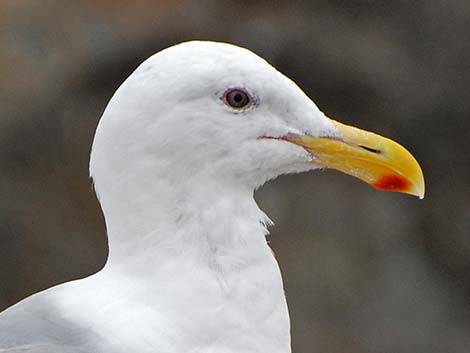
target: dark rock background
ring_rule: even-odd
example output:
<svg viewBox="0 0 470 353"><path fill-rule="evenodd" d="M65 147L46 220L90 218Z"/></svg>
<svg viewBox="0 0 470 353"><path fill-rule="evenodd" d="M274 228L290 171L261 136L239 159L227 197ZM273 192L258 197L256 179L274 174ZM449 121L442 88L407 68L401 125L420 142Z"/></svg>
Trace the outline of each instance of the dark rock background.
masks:
<svg viewBox="0 0 470 353"><path fill-rule="evenodd" d="M1 0L0 11L0 308L5 308L32 293L64 281L89 275L102 267L106 257L106 239L102 216L87 175L90 147L97 121L114 91L142 60L164 47L190 39L211 39L231 42L254 50L299 84L328 116L389 136L407 146L420 161L426 176L427 194L423 201L404 195L379 192L356 180L332 171L281 177L256 193L260 204L276 223L269 239L283 270L291 314L294 352L470 353L470 2L465 0L359 1L228 1L224 0L152 1L103 0L99 1Z"/></svg>

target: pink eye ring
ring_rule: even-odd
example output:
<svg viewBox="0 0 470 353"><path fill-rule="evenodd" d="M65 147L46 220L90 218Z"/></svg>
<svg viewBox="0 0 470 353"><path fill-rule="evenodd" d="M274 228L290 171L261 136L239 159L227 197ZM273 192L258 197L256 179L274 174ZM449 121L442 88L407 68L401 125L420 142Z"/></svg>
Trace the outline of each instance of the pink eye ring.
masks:
<svg viewBox="0 0 470 353"><path fill-rule="evenodd" d="M248 92L241 88L229 88L224 94L222 98L223 102L230 107L236 109L240 110L249 107L253 102L253 100Z"/></svg>

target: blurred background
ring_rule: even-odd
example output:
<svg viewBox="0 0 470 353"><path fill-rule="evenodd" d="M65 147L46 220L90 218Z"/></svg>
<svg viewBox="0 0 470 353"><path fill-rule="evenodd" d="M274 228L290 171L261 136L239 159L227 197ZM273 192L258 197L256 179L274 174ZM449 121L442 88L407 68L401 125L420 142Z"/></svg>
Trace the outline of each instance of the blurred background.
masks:
<svg viewBox="0 0 470 353"><path fill-rule="evenodd" d="M412 151L424 169L428 192L424 200L401 194L379 192L352 178L330 171L282 177L264 186L255 196L275 224L269 238L283 272L291 315L293 352L352 353L376 352L391 353L470 353L470 11L469 0L362 1L229 1L225 0L143 1L105 0L95 1L1 0L0 11L0 309L4 309L28 295L61 282L91 274L104 266L107 248L104 221L88 177L88 159L95 127L110 97L125 78L148 56L170 45L193 38L225 41L253 49L300 85L327 115L398 140Z"/></svg>

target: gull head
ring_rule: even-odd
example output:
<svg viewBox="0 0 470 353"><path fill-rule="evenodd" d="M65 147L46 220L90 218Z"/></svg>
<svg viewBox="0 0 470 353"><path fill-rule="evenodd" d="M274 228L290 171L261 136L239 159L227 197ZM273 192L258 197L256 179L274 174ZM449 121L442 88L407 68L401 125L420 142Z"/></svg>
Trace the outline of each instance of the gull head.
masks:
<svg viewBox="0 0 470 353"><path fill-rule="evenodd" d="M358 178L380 189L424 196L424 179L419 165L409 152L398 144L384 137L339 123L325 116L308 96L292 81L250 50L223 43L193 41L177 45L159 52L142 63L117 91L106 108L97 130L93 147L90 167L97 189L118 188L120 182L150 183L162 180L169 180L179 186L191 185L191 181L244 187L254 189L271 179L286 173L294 173L319 168L333 168Z"/></svg>

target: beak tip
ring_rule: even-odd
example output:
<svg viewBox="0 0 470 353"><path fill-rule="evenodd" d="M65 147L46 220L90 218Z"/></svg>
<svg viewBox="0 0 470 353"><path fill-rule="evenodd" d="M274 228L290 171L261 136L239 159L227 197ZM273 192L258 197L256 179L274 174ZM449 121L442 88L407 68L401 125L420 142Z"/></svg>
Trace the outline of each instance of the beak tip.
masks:
<svg viewBox="0 0 470 353"><path fill-rule="evenodd" d="M414 182L412 182L413 187L412 190L412 194L418 197L419 197L420 200L424 199L425 195L425 184L424 177L423 173L419 164L415 161L417 168L417 170L415 174Z"/></svg>
<svg viewBox="0 0 470 353"><path fill-rule="evenodd" d="M420 200L424 199L425 195L425 188L424 179L421 179L420 183L418 184L416 188L416 192L415 195L419 197Z"/></svg>
<svg viewBox="0 0 470 353"><path fill-rule="evenodd" d="M377 181L372 184L375 188L384 191L391 191L405 193L413 195L423 199L425 194L425 186L423 177L419 178L417 182L413 182L413 181L403 176L399 175L391 174L393 175L384 175Z"/></svg>
<svg viewBox="0 0 470 353"><path fill-rule="evenodd" d="M425 185L423 176L422 175L415 182L411 182L410 185L411 187L407 190L409 191L403 191L405 192L418 197L420 200L424 199L425 195Z"/></svg>

